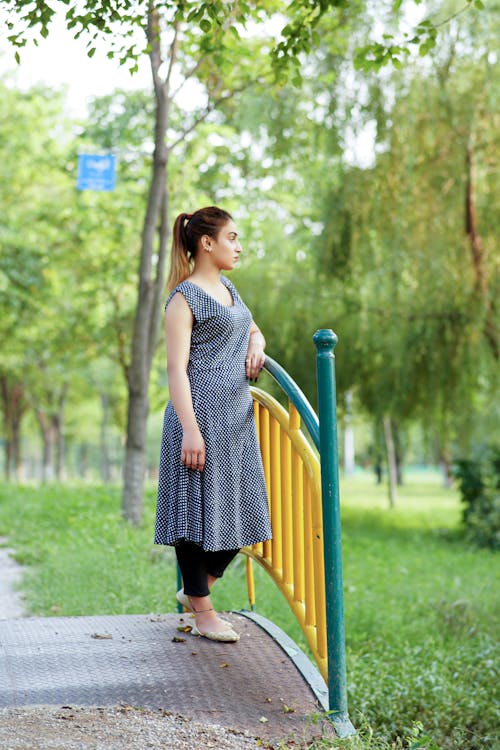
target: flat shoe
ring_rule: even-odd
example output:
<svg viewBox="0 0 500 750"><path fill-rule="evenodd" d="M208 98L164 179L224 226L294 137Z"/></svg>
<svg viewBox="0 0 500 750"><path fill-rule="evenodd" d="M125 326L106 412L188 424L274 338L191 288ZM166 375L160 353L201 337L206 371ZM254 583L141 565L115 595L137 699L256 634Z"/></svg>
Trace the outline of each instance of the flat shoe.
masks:
<svg viewBox="0 0 500 750"><path fill-rule="evenodd" d="M191 635L202 636L213 641L224 642L235 642L239 641L240 637L236 632L231 629L221 632L203 632L198 629L196 625L192 626Z"/></svg>
<svg viewBox="0 0 500 750"><path fill-rule="evenodd" d="M183 588L176 593L176 600L186 609L194 615L196 614L192 607L188 596L184 594ZM219 620L225 624L230 628L232 627L230 622L219 617Z"/></svg>

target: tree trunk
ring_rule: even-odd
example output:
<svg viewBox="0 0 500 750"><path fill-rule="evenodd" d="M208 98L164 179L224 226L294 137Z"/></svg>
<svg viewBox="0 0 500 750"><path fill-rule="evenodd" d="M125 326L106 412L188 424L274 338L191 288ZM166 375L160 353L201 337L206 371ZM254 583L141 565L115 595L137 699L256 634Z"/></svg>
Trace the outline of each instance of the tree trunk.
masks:
<svg viewBox="0 0 500 750"><path fill-rule="evenodd" d="M396 458L391 419L389 416L385 416L383 421L388 463L389 487L389 499L390 507L393 508L396 506L397 496L397 492L396 488L397 484L397 479Z"/></svg>
<svg viewBox="0 0 500 750"><path fill-rule="evenodd" d="M452 462L450 444L447 442L440 446L439 454L439 462L442 474L443 482L443 486L449 490L453 485L453 479Z"/></svg>
<svg viewBox="0 0 500 750"><path fill-rule="evenodd" d="M68 383L63 383L57 404L57 411L51 415L52 428L54 433L55 451L55 478L59 481L65 478L65 445L63 428L64 418L64 408L68 387Z"/></svg>
<svg viewBox="0 0 500 750"><path fill-rule="evenodd" d="M53 459L53 451L55 439L55 435L52 421L42 409L36 409L36 414L40 427L43 447L42 450L42 458L41 479L42 483L53 480L54 476Z"/></svg>
<svg viewBox="0 0 500 750"><path fill-rule="evenodd" d="M177 51L177 26L170 52L170 62L166 80L162 81L158 73L162 62L160 46L160 28L158 12L153 9L148 14L148 37L156 103L155 124L155 145L152 168L152 177L142 235L138 296L132 341L130 366L128 370L128 412L122 511L124 518L134 524L139 524L142 518L147 416L149 407L148 394L151 365L158 338L165 273L165 261L168 233L168 195L166 187L167 182L169 153L166 142L170 106L169 93L170 78ZM158 233L155 271L153 262L156 232Z"/></svg>
<svg viewBox="0 0 500 750"><path fill-rule="evenodd" d="M89 452L87 443L83 443L78 446L77 461L77 467L78 475L81 479L85 479L87 474L88 464L88 456Z"/></svg>
<svg viewBox="0 0 500 750"><path fill-rule="evenodd" d="M52 414L50 418L54 439L54 473L57 481L61 481L64 464L64 439L62 429L62 420L60 414Z"/></svg>
<svg viewBox="0 0 500 750"><path fill-rule="evenodd" d="M396 474L397 485L402 487L403 483L403 452L401 439L400 435L400 431L396 423L392 423L395 452Z"/></svg>
<svg viewBox="0 0 500 750"><path fill-rule="evenodd" d="M9 481L13 471L17 481L21 481L23 475L21 449L21 424L22 418L26 409L26 403L24 397L24 387L16 381L12 386L9 382L9 378L5 375L0 378L0 384L2 403L3 408L5 444L5 464L4 468L5 478Z"/></svg>
<svg viewBox="0 0 500 750"><path fill-rule="evenodd" d="M0 379L0 384L2 400L2 404L4 431L4 476L7 482L10 480L10 476L12 461L12 440L10 427L11 423L11 409L7 376L2 375Z"/></svg>
<svg viewBox="0 0 500 750"><path fill-rule="evenodd" d="M355 457L354 434L352 423L352 391L347 391L345 397L345 404L346 410L344 418L344 470L347 476L353 475L355 470Z"/></svg>
<svg viewBox="0 0 500 750"><path fill-rule="evenodd" d="M471 138L466 150L466 183L465 206L465 231L469 241L475 277L475 289L483 302L485 314L484 325L484 334L494 356L497 361L500 355L500 346L495 319L495 301L490 299L486 269L484 247L477 226L477 221L475 199L475 183L474 152Z"/></svg>
<svg viewBox="0 0 500 750"><path fill-rule="evenodd" d="M382 484L383 476L383 453L384 447L383 426L380 419L377 417L374 422L373 429L373 460L374 464L373 467L376 479L376 484L378 485Z"/></svg>
<svg viewBox="0 0 500 750"><path fill-rule="evenodd" d="M6 436L4 440L4 477L6 481L10 481L11 474L12 458L12 441Z"/></svg>
<svg viewBox="0 0 500 750"><path fill-rule="evenodd" d="M12 425L12 461L16 480L19 482L23 481L24 476L21 447L21 422L23 411L19 412L17 411L13 414Z"/></svg>
<svg viewBox="0 0 500 750"><path fill-rule="evenodd" d="M145 475L145 453L146 431L148 408L148 398L141 393L136 393L129 391L128 414L128 429L124 470L125 483L123 497L123 516L130 522L137 525L142 521L143 498L143 487Z"/></svg>
<svg viewBox="0 0 500 750"><path fill-rule="evenodd" d="M100 460L101 480L105 483L109 483L111 479L110 460L109 454L108 435L109 411L109 396L105 393L100 393L101 403L101 414L100 437Z"/></svg>

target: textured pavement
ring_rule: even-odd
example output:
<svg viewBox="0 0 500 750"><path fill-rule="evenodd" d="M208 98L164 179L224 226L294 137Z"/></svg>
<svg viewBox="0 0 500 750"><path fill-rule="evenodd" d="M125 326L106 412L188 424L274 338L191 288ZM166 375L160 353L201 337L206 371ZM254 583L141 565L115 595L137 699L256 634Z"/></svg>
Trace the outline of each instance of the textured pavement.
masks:
<svg viewBox="0 0 500 750"><path fill-rule="evenodd" d="M125 705L170 711L187 716L195 720L243 730L270 739L290 735L307 736L309 717L322 711L315 696L294 664L275 641L255 623L240 615L226 615L242 636L237 644L216 643L177 630L190 622L189 615L165 614L51 618L27 618L16 620L0 620L0 708L42 705L73 706L114 706Z"/></svg>

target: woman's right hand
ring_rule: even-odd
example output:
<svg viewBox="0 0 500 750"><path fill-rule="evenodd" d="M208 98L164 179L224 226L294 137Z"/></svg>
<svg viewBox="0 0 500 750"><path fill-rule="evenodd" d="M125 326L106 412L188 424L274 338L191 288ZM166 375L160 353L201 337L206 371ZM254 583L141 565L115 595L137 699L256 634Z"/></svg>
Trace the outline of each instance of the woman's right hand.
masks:
<svg viewBox="0 0 500 750"><path fill-rule="evenodd" d="M198 429L183 431L181 455L181 462L189 469L203 471L205 464L206 452L204 439Z"/></svg>

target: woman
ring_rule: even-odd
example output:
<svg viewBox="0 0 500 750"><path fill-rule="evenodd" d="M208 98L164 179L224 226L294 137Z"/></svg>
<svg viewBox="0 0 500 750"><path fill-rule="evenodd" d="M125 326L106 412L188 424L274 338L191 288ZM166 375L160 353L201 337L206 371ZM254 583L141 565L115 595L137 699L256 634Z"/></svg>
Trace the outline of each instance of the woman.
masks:
<svg viewBox="0 0 500 750"><path fill-rule="evenodd" d="M233 269L241 251L237 229L229 213L216 207L207 207L190 214L179 214L174 225L168 300L165 313L168 378L171 398L165 412L160 465L155 543L174 545L184 584L177 594L177 600L195 615L194 634L220 641L233 642L240 638L229 623L218 617L211 604L210 588L241 548L271 538L266 490L248 381L257 379L264 363L265 340L234 286L220 271Z"/></svg>

